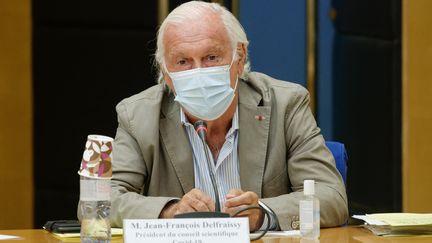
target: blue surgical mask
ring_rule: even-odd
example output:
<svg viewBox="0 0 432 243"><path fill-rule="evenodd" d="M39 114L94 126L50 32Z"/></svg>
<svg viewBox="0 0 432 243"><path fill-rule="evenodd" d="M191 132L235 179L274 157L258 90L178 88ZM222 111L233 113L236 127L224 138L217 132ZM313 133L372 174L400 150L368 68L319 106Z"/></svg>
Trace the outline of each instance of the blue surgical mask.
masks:
<svg viewBox="0 0 432 243"><path fill-rule="evenodd" d="M236 83L234 89L231 88L230 83L230 69L235 58L235 53L233 59L230 65L218 66L213 67L197 68L189 70L176 72L168 72L174 86L176 95L175 100L192 115L200 119L208 121L217 119L227 110L234 98L238 79L236 79Z"/></svg>

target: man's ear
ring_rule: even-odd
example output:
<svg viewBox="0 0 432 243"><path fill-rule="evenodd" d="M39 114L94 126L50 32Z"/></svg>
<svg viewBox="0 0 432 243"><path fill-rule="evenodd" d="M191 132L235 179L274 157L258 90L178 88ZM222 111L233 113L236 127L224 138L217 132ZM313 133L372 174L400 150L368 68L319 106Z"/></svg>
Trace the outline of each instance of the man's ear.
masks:
<svg viewBox="0 0 432 243"><path fill-rule="evenodd" d="M240 76L242 74L244 66L246 62L246 48L244 43L239 43L236 50L238 58L237 63L239 68L239 72L238 75Z"/></svg>
<svg viewBox="0 0 432 243"><path fill-rule="evenodd" d="M176 94L173 86L172 80L168 74L167 74L165 70L161 70L161 71L163 75L163 79L164 79L166 84L171 91L175 94Z"/></svg>
<svg viewBox="0 0 432 243"><path fill-rule="evenodd" d="M245 44L243 43L239 43L237 47L237 54L239 58L238 62L239 61L243 61L241 62L245 63L246 57L246 51Z"/></svg>

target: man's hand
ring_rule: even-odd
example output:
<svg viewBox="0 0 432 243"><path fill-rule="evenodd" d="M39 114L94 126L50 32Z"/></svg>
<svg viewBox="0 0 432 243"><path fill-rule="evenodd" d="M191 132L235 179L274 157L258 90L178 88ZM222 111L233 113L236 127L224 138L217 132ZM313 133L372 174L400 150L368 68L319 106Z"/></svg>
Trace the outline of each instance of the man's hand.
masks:
<svg viewBox="0 0 432 243"><path fill-rule="evenodd" d="M167 204L161 212L159 218L173 218L175 215L184 213L193 212L207 212L215 210L215 204L211 197L206 194L198 189L193 189L187 193L182 197L180 201L175 202Z"/></svg>
<svg viewBox="0 0 432 243"><path fill-rule="evenodd" d="M248 206L258 206L258 195L254 192L249 191L245 192L239 189L232 189L226 196L226 201L224 205L223 211L232 215L238 211ZM249 223L250 231L254 231L258 230L261 226L264 219L264 216L261 210L256 209L252 209L241 213L236 216L245 216L249 217Z"/></svg>

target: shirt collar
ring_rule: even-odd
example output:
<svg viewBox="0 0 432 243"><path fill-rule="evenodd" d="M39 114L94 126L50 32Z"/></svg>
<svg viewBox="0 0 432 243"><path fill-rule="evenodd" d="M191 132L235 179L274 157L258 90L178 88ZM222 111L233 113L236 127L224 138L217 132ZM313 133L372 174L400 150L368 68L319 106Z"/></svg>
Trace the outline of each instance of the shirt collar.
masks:
<svg viewBox="0 0 432 243"><path fill-rule="evenodd" d="M238 107L237 105L232 121L231 129L229 129L228 135L231 131L235 131L239 129L239 124L238 111ZM194 125L190 123L185 114L182 107L180 107L180 118L182 125L187 126L192 126Z"/></svg>

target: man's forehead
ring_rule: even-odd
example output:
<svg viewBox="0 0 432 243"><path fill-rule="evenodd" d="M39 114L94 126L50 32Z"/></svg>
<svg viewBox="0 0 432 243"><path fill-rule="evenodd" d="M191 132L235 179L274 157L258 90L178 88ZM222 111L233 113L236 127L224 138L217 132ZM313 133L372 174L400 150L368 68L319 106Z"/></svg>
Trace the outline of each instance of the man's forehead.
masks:
<svg viewBox="0 0 432 243"><path fill-rule="evenodd" d="M167 24L163 38L165 43L171 42L171 44L177 40L187 42L191 42L198 41L204 39L213 39L217 41L224 41L228 40L228 34L220 15L214 13L208 12L208 14L204 15L199 19L196 15L194 18L184 20L181 22L171 22Z"/></svg>
<svg viewBox="0 0 432 243"><path fill-rule="evenodd" d="M203 26L199 24L192 24L193 26L182 27L180 26L169 26L166 31L164 38L164 44L167 54L175 53L179 53L195 49L201 51L212 52L222 52L227 51L230 47L230 42L226 31L223 25L219 28L210 26Z"/></svg>

